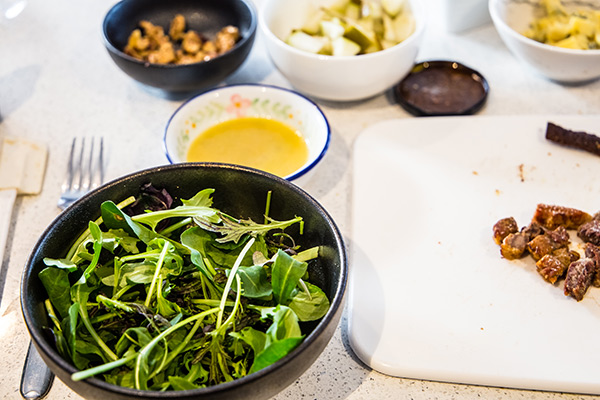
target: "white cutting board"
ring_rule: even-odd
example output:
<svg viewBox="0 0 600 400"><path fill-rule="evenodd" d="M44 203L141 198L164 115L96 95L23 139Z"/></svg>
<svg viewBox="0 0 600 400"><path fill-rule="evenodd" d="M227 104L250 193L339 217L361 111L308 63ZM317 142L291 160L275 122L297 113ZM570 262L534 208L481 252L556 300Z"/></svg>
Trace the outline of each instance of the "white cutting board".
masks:
<svg viewBox="0 0 600 400"><path fill-rule="evenodd" d="M383 373L399 377L516 388L600 394L600 288L591 288L584 300L579 303L563 294L563 287L548 284L537 274L532 258L510 261L500 258L499 247L492 239L492 225L502 217L514 216L521 227L528 224L538 203L555 204L579 208L592 213L600 210L600 157L549 143L544 137L547 122L551 121L569 129L600 133L600 117L566 116L534 116L530 117L458 117L418 118L385 121L369 127L355 141L354 156L348 333L351 347L366 364Z"/></svg>

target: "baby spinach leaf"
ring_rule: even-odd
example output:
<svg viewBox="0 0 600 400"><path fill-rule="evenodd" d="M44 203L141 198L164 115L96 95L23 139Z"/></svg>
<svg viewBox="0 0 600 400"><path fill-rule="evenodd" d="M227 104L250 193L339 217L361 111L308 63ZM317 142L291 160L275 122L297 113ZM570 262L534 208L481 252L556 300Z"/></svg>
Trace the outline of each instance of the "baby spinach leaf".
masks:
<svg viewBox="0 0 600 400"><path fill-rule="evenodd" d="M150 229L134 221L127 215L117 207L115 203L111 201L106 201L101 206L101 210L102 218L106 226L112 229L121 229L145 242L147 244L159 236L156 233Z"/></svg>
<svg viewBox="0 0 600 400"><path fill-rule="evenodd" d="M42 283L48 294L50 300L52 304L57 311L60 317L63 318L67 316L69 308L72 304L71 300L70 291L71 285L68 277L68 273L65 269L61 269L54 267L46 267L38 275Z"/></svg>
<svg viewBox="0 0 600 400"><path fill-rule="evenodd" d="M43 260L45 265L50 266L56 267L57 268L66 270L69 272L73 272L77 271L77 265L73 262L71 260L65 259L60 259L44 258Z"/></svg>
<svg viewBox="0 0 600 400"><path fill-rule="evenodd" d="M267 338L267 346L271 343L283 339L302 336L301 330L299 326L298 319L295 313L289 307L278 305L277 307L271 308L266 308L262 310L262 315L272 319L273 321L272 325L266 330Z"/></svg>
<svg viewBox="0 0 600 400"><path fill-rule="evenodd" d="M271 295L273 291L269 281L266 269L259 265L255 265L257 266L245 267L240 266L236 274L240 277L242 284L242 296L249 298L262 298Z"/></svg>
<svg viewBox="0 0 600 400"><path fill-rule="evenodd" d="M133 345L139 348L146 346L152 339L152 335L149 333L148 328L144 327L133 327L127 329L122 335L119 339L115 347L117 354L121 356Z"/></svg>
<svg viewBox="0 0 600 400"><path fill-rule="evenodd" d="M304 283L308 291L301 290L294 296L288 306L293 310L298 317L300 321L312 321L320 319L326 314L330 306L330 304L325 294L318 286L305 282Z"/></svg>
<svg viewBox="0 0 600 400"><path fill-rule="evenodd" d="M277 255L273 264L272 269L271 283L272 285L274 298L278 304L287 305L291 299L292 292L296 287L300 279L305 273L307 269L307 263L297 261L282 250L278 250Z"/></svg>
<svg viewBox="0 0 600 400"><path fill-rule="evenodd" d="M116 249L120 246L128 253L135 254L139 252L137 245L140 239L130 236L124 229L109 229L108 232L104 232L103 237L103 247L108 250L114 253Z"/></svg>
<svg viewBox="0 0 600 400"><path fill-rule="evenodd" d="M285 356L295 348L303 341L303 337L294 337L281 340L270 344L260 353L256 356L249 372L250 373L256 372L276 362Z"/></svg>
<svg viewBox="0 0 600 400"><path fill-rule="evenodd" d="M194 384L188 380L187 379L175 376L169 376L168 379L171 386L174 390L188 390L197 389L201 387L199 386Z"/></svg>
<svg viewBox="0 0 600 400"><path fill-rule="evenodd" d="M264 350L267 338L265 333L251 327L246 327L238 332L231 332L229 335L238 339L242 340L251 347L255 355L257 355Z"/></svg>

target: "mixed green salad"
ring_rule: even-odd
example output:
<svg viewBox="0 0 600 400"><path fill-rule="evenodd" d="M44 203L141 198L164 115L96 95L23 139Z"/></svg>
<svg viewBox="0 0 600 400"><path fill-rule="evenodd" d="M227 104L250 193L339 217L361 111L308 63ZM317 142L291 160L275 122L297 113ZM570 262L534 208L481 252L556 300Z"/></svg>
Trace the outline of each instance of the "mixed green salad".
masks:
<svg viewBox="0 0 600 400"><path fill-rule="evenodd" d="M297 223L301 235L304 222L300 216L283 222L269 218L270 192L267 196L263 223L237 219L213 207L213 189L202 190L190 199L175 202L168 192L144 185L141 195L118 204L108 200L101 205L101 214L75 242L62 259L44 258L46 267L38 274L49 296L45 303L58 352L79 370L71 378L79 381L94 376L116 385L145 390L184 390L204 387L234 380L271 365L294 349L304 338L299 322L322 319L329 308L329 300L320 288L308 282L307 263L319 256L319 248L299 249L294 240L284 229Z"/></svg>

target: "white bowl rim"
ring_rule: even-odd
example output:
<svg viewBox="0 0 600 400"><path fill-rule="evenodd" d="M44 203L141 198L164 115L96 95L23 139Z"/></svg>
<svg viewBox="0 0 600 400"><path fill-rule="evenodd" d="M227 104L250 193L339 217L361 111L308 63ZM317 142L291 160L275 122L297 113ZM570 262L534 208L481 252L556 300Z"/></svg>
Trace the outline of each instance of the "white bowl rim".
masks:
<svg viewBox="0 0 600 400"><path fill-rule="evenodd" d="M426 21L422 18L415 18L416 27L414 32L413 32L403 41L391 47L370 53L350 56L338 56L319 54L315 54L292 47L273 33L266 23L264 14L266 11L266 7L262 7L259 13L259 22L258 20L259 29L274 42L292 52L293 54L302 55L306 57L314 59L331 61L336 60L366 59L380 57L388 53L394 52L401 48L406 47L412 42L416 40L421 36L425 29ZM419 1L420 0L411 1L411 7L423 8Z"/></svg>
<svg viewBox="0 0 600 400"><path fill-rule="evenodd" d="M495 6L504 0L489 0L488 6L491 18L495 24L501 26L510 35L520 41L537 48L552 51L559 53L574 55L585 57L592 57L600 55L600 49L589 49L585 50L579 49L571 49L545 44L529 38L518 32L506 23L503 18L500 17Z"/></svg>
<svg viewBox="0 0 600 400"><path fill-rule="evenodd" d="M180 105L170 117L164 130L162 144L165 155L170 164L177 164L170 156L167 145L167 137L169 129L174 118L189 103L196 99L222 90L226 90L243 87L253 90L261 89L265 88L269 90L282 92L294 96L298 97L303 101L307 102L318 114L324 123L326 128L326 135L325 142L319 153L310 164L304 166L292 174L282 177L290 182L304 175L312 169L324 156L329 148L331 137L331 128L328 120L321 108L313 101L306 96L293 90L269 84L253 83L241 83L216 87L196 95L190 98Z"/></svg>

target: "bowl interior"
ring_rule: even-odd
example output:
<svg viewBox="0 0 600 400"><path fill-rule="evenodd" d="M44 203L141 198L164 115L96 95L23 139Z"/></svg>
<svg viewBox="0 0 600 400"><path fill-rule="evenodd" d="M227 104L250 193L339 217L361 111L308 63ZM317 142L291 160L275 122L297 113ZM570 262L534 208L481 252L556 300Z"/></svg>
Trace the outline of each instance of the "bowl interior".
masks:
<svg viewBox="0 0 600 400"><path fill-rule="evenodd" d="M524 1L514 0L491 0L490 5L490 10L497 23L500 22L519 35L528 40L523 34L529 27L532 21L545 15L545 11L539 0ZM600 0L591 0L583 2L576 0L562 0L561 2L568 11L573 12L583 7L595 9L600 9ZM554 49L565 50L570 49L562 49L552 46L547 46ZM585 50L589 52L595 50Z"/></svg>
<svg viewBox="0 0 600 400"><path fill-rule="evenodd" d="M133 59L122 52L128 41L129 36L133 30L139 27L139 22L143 20L149 21L156 25L162 26L167 33L171 21L176 14L183 14L186 20L187 29L192 29L212 39L220 29L227 25L233 25L239 27L241 38L235 46L238 47L251 36L256 28L256 17L252 6L244 0L172 0L168 1L154 0L126 0L118 3L106 14L103 29L105 39L112 48L111 50L121 52L122 56Z"/></svg>
<svg viewBox="0 0 600 400"><path fill-rule="evenodd" d="M22 309L25 321L33 340L45 361L59 378L72 388L87 398L104 398L103 394L110 393L113 399L142 398L227 398L228 394L241 399L244 393L250 398L267 398L291 383L314 361L333 333L341 314L347 271L345 251L341 236L334 222L323 208L305 192L283 179L252 169L220 164L180 164L154 168L117 179L88 194L56 218L39 239L28 261L22 277L21 294ZM258 220L262 220L267 192L272 190L271 217L282 220L299 215L305 220L304 233L299 236L299 243L304 249L318 244L323 246L320 260L309 267L310 279L324 290L331 302L330 310L320 322L306 324L301 328L308 336L292 353L265 369L235 381L203 389L165 393L134 390L115 386L94 378L74 383L69 375L77 370L60 356L45 333L46 327L50 326L43 304L47 296L37 274L44 268L43 257L62 257L77 236L86 228L88 221L98 218L100 204L107 199L119 201L139 192L140 185L148 183L167 189L175 198L188 198L203 188L215 188L214 198L215 206L232 215ZM278 375L277 379L269 378L273 374ZM290 234L298 234L291 229Z"/></svg>
<svg viewBox="0 0 600 400"><path fill-rule="evenodd" d="M327 120L323 113L317 105L305 97L289 90L265 85L233 85L206 92L191 99L185 103L176 111L167 124L164 140L164 144L167 157L171 163L180 163L186 161L186 155L190 144L196 137L207 129L219 123L229 120L244 117L259 117L273 119L286 124L303 136L308 148L308 160L298 171L284 178L293 179L314 165L324 154L327 149L330 137L330 128Z"/></svg>
<svg viewBox="0 0 600 400"><path fill-rule="evenodd" d="M273 36L281 41L282 45L294 52L300 52L308 57L322 59L345 59L352 60L357 58L356 56L325 56L308 53L294 48L286 44L285 40L292 30L301 28L321 7L328 7L340 2L338 0L309 0L305 1L287 0L266 0L262 12L260 23L264 32L269 36ZM386 50L359 56L358 58L375 57L380 54L387 53L392 49L398 47L405 47L417 37L419 37L425 26L425 18L423 14L423 8L419 1L412 0L408 0L407 3L410 8L416 23L415 32L409 37L402 42Z"/></svg>

